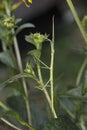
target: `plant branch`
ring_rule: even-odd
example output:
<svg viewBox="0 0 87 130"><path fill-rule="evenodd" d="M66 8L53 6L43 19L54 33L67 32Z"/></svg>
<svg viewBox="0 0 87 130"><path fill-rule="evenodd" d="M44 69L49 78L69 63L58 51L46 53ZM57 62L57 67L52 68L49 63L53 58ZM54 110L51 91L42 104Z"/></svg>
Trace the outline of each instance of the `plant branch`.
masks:
<svg viewBox="0 0 87 130"><path fill-rule="evenodd" d="M79 71L76 81L76 86L79 86L80 84L81 79L85 68L87 64L87 58L86 58L83 63Z"/></svg>
<svg viewBox="0 0 87 130"><path fill-rule="evenodd" d="M69 115L74 121L75 119L75 115L63 104L60 100L60 104L62 107Z"/></svg>
<svg viewBox="0 0 87 130"><path fill-rule="evenodd" d="M50 108L54 118L58 118L57 117L55 110L56 109L52 109L52 106L50 97L45 87L44 86L46 85L44 85L42 76L41 71L40 63L38 63L37 66L38 74L40 81L41 85L41 89L44 93Z"/></svg>
<svg viewBox="0 0 87 130"><path fill-rule="evenodd" d="M87 36L84 29L83 28L80 20L76 11L76 9L75 9L73 4L71 0L66 0L67 3L71 11L76 22L80 30L80 32L81 32L84 39L87 45Z"/></svg>
<svg viewBox="0 0 87 130"><path fill-rule="evenodd" d="M49 70L50 70L50 67L47 65L42 61L38 58L36 58L44 67L41 68L45 68Z"/></svg>
<svg viewBox="0 0 87 130"><path fill-rule="evenodd" d="M15 35L13 39L14 43L14 47L16 55L18 66L21 73L23 72L22 62L19 49L17 39ZM31 119L30 108L29 101L25 99L26 106L27 112L28 122L31 126L32 122L31 124ZM25 79L26 78L22 78L22 82L25 94L28 99L28 93L26 84ZM12 31L13 35L15 33L13 29Z"/></svg>
<svg viewBox="0 0 87 130"><path fill-rule="evenodd" d="M12 59L14 65L16 69L18 68L16 60L14 54L12 47L12 45L9 45L9 49Z"/></svg>
<svg viewBox="0 0 87 130"><path fill-rule="evenodd" d="M23 130L19 128L10 122L5 119L1 117L0 119L8 125L13 128L17 130Z"/></svg>
<svg viewBox="0 0 87 130"><path fill-rule="evenodd" d="M3 41L2 39L1 42L1 43L3 51L6 51L7 49L6 45Z"/></svg>
<svg viewBox="0 0 87 130"><path fill-rule="evenodd" d="M15 32L13 28L12 30L12 33L14 37L13 36L14 47L17 60L18 67L20 72L22 73L23 71L23 69L21 57L18 45L17 39L15 35L14 36ZM26 108L27 112L28 122L31 126L31 120L30 107L29 102L26 98L25 100ZM8 4L9 3L5 0L4 3L5 1L5 6L6 14L9 16L11 16L11 10L10 5L11 7L10 3ZM26 78L22 78L22 82L25 94L28 99L28 93L25 79Z"/></svg>
<svg viewBox="0 0 87 130"><path fill-rule="evenodd" d="M37 65L37 69L39 78L41 85L41 91L42 89L44 93L47 100L52 113L54 118L57 118L57 115L54 108L54 86L53 81L54 83L53 78L53 71L54 67L53 69L54 65L54 15L53 17L52 21L53 19L52 24L53 22L52 29L52 33L53 31L52 38L52 42L50 39L46 39L50 42L51 46L51 61L49 71L50 69L50 78L49 82L50 80L51 92L51 99L48 93L44 84L41 72L41 68L40 63L43 63L40 61L38 61ZM47 65L46 67L48 68Z"/></svg>
<svg viewBox="0 0 87 130"><path fill-rule="evenodd" d="M50 79L51 93L51 100L52 110L54 110L54 80L53 82L54 78L54 72L53 74L54 68L54 17L53 15L52 22L52 40L50 44L51 46L51 57L50 70Z"/></svg>

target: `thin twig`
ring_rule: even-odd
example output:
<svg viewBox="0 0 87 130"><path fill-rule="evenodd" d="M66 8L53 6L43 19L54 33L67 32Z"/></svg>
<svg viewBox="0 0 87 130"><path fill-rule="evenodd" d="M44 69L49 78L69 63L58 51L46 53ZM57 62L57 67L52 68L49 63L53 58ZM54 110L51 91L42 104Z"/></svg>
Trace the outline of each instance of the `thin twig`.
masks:
<svg viewBox="0 0 87 130"><path fill-rule="evenodd" d="M42 68L46 67L45 68L50 70L50 67L43 62L38 58L36 58L44 67L42 67Z"/></svg>
<svg viewBox="0 0 87 130"><path fill-rule="evenodd" d="M52 40L50 44L51 46L51 57L50 70L50 79L51 93L51 106L52 104L51 108L52 106L52 112L54 109L54 80L53 82L54 78L53 80L54 76L54 72L53 74L54 68L54 17L53 15L52 22Z"/></svg>
<svg viewBox="0 0 87 130"><path fill-rule="evenodd" d="M87 65L87 58L86 58L83 63L79 71L76 81L76 86L79 86L80 84L83 73Z"/></svg>
<svg viewBox="0 0 87 130"><path fill-rule="evenodd" d="M23 71L22 62L19 49L17 39L14 35L14 37L13 42L14 40L14 45L16 56L19 69L22 74ZM26 107L27 112L28 122L31 126L32 122L31 124L31 119L30 108L29 101L25 99ZM28 97L28 93L26 84L25 79L26 78L22 78L22 81L24 90L26 97ZM12 31L13 35L15 33L13 29Z"/></svg>
<svg viewBox="0 0 87 130"><path fill-rule="evenodd" d="M66 0L67 3L71 11L76 22L80 30L80 32L81 32L86 44L87 44L87 36L84 29L83 28L80 20L76 11L76 9L75 9L73 4L71 0Z"/></svg>
<svg viewBox="0 0 87 130"><path fill-rule="evenodd" d="M8 125L13 128L17 130L23 130L19 128L7 120L2 117L0 119Z"/></svg>
<svg viewBox="0 0 87 130"><path fill-rule="evenodd" d="M80 121L80 125L82 130L87 130L85 124L83 117L84 116L81 116Z"/></svg>
<svg viewBox="0 0 87 130"><path fill-rule="evenodd" d="M42 89L44 93L50 108L53 116L54 118L58 118L57 117L55 110L56 109L52 109L52 106L50 97L45 87L43 86L45 86L43 82L43 78L42 77L40 64L38 62L37 66L38 74L40 81L40 82L42 86L41 87L41 91Z"/></svg>

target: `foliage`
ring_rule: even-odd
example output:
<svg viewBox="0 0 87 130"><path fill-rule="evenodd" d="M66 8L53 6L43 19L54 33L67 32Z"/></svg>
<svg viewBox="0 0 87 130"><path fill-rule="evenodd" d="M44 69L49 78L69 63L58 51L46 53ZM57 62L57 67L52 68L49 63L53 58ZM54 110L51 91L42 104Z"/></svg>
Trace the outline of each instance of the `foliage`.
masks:
<svg viewBox="0 0 87 130"><path fill-rule="evenodd" d="M31 130L35 130L35 128L34 127L36 127L36 129L51 130L86 130L87 124L87 120L86 113L84 109L85 107L86 109L87 95L87 72L86 68L87 62L87 56L85 59L79 72L77 77L76 84L73 88L64 90L58 92L55 92L54 76L54 54L55 50L54 45L54 17L53 15L52 22L52 39L49 38L49 35L36 32L37 33L32 33L24 37L27 43L27 44L31 44L36 48L28 52L29 58L24 69L22 65L21 55L19 50L17 38L17 34L21 32L23 29L28 28L34 27L34 25L30 23L26 23L18 27L17 24L21 21L20 19L16 19L14 15L13 14L14 10L20 6L22 2L19 2L15 4L13 4L12 0L3 0L0 4L0 10L1 8L0 17L0 37L2 48L2 52L0 52L0 60L8 69L8 73L9 79L0 84L0 92L4 91L8 90L7 89L11 91L11 94L7 94L4 101L0 99L0 119L11 127L17 130L25 130L29 129ZM45 106L44 102L45 110L42 110L35 105L36 104L32 105L32 104L29 100L30 97L28 92L29 88L27 84L26 79L31 79L32 82L35 83L34 86L38 92L40 91L41 96L43 92L43 94L46 99L47 103ZM86 34L87 24L86 26L87 17L85 16L81 23L80 19L77 14L73 4L71 0L66 0L66 1L69 6L71 10L75 20L79 28L86 43L87 45L87 38ZM41 60L41 56L43 47L43 42L45 42L49 44L50 48L50 61L49 65L48 65ZM32 3L32 0L22 0L28 8ZM48 79L44 79L42 71L46 71L49 75ZM47 121L43 121L41 128L36 124L40 125L40 120L37 118L44 118L42 119ZM86 45L85 48L81 48L85 55L87 50L87 49ZM43 116L44 112L42 111L46 111L46 108L48 108L47 115ZM41 114L39 117L37 113ZM14 46L14 51L13 49Z"/></svg>
<svg viewBox="0 0 87 130"><path fill-rule="evenodd" d="M69 118L70 117L65 116L65 118L63 114L63 117L61 116L56 119L54 119L51 121L48 122L50 123L47 123L44 129L45 130L71 130L69 129L74 130L79 130L79 128L75 125L76 124L72 122ZM68 124L69 124L69 125L68 126Z"/></svg>

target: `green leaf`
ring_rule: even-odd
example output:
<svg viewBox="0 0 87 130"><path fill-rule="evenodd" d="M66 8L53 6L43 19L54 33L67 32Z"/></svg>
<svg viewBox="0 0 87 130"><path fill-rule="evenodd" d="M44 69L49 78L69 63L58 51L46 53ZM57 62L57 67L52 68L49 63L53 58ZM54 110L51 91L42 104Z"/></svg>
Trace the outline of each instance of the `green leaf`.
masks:
<svg viewBox="0 0 87 130"><path fill-rule="evenodd" d="M30 28L35 27L33 24L29 23L26 23L18 27L17 31L16 29L16 34L17 34L22 31L22 30L26 28Z"/></svg>
<svg viewBox="0 0 87 130"><path fill-rule="evenodd" d="M12 5L12 11L16 10L22 3L20 0L19 2L17 2Z"/></svg>
<svg viewBox="0 0 87 130"><path fill-rule="evenodd" d="M67 94L66 92L67 96L71 96L72 98L72 96L76 98L84 98L85 99L86 98L87 100L87 94L86 96L82 96L81 92L82 88L82 86L80 86L75 88L74 88L68 91L67 90Z"/></svg>
<svg viewBox="0 0 87 130"><path fill-rule="evenodd" d="M13 67L14 67L14 65L10 54L8 50L7 51L1 52L0 55L0 61L8 66Z"/></svg>
<svg viewBox="0 0 87 130"><path fill-rule="evenodd" d="M40 59L41 54L41 50L39 50L35 49L35 50L30 51L27 53L37 59Z"/></svg>
<svg viewBox="0 0 87 130"><path fill-rule="evenodd" d="M34 39L33 34L29 34L31 35L27 35L26 34L25 39L27 42L33 44L36 48L35 42L34 44Z"/></svg>
<svg viewBox="0 0 87 130"><path fill-rule="evenodd" d="M9 87L0 89L0 101L4 101L9 97L13 95L14 95L14 89L12 87L8 88ZM17 95L20 95L18 94L20 93L16 92ZM0 87L1 87L1 86L0 85Z"/></svg>
<svg viewBox="0 0 87 130"><path fill-rule="evenodd" d="M0 84L0 88L3 88L9 84L13 83L14 82L21 78L27 78L25 77L30 78L31 78L35 80L36 80L38 79L34 79L34 78L31 74L25 73L21 73L19 74L18 74L12 77Z"/></svg>
<svg viewBox="0 0 87 130"><path fill-rule="evenodd" d="M45 34L44 35L36 32L36 33L33 34L32 32L30 35L26 35L25 38L26 41L32 44L36 47L37 50L41 50L42 48L42 43L46 41L47 41L48 36L49 35Z"/></svg>
<svg viewBox="0 0 87 130"><path fill-rule="evenodd" d="M4 104L5 103L0 102L0 105L5 111L4 115L14 119L18 121L20 124L29 128L31 129L29 130L35 130L35 129L21 118L18 112L12 110Z"/></svg>
<svg viewBox="0 0 87 130"><path fill-rule="evenodd" d="M2 107L5 111L9 111L9 109L5 104L0 101L0 107Z"/></svg>
<svg viewBox="0 0 87 130"><path fill-rule="evenodd" d="M22 20L21 18L17 18L16 20L16 24L20 23Z"/></svg>
<svg viewBox="0 0 87 130"><path fill-rule="evenodd" d="M87 101L87 93L84 95L82 95L82 86L78 86L80 87L77 87L68 91L67 90L67 94L66 92L65 95L60 96L63 97L61 96L66 97L73 99L79 99L83 101Z"/></svg>

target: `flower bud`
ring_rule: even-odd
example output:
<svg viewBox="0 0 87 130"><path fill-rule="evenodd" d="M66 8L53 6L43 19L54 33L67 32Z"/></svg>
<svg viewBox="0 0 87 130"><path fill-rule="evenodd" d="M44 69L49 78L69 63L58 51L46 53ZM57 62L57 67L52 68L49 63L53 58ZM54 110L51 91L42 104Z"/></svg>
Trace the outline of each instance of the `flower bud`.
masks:
<svg viewBox="0 0 87 130"><path fill-rule="evenodd" d="M11 29L15 27L15 21L13 17L6 17L3 21L4 28L5 27L9 29Z"/></svg>
<svg viewBox="0 0 87 130"><path fill-rule="evenodd" d="M31 35L25 37L25 40L31 43L36 46L36 49L41 50L42 46L42 43L47 40L48 36L48 35L45 34L45 35L38 33L31 34L33 33L29 34Z"/></svg>
<svg viewBox="0 0 87 130"><path fill-rule="evenodd" d="M34 71L31 64L29 63L27 63L26 67L25 72L33 76L35 75L34 72Z"/></svg>

